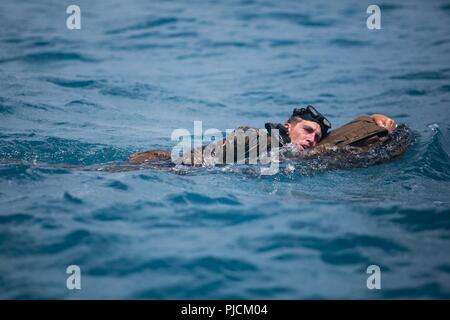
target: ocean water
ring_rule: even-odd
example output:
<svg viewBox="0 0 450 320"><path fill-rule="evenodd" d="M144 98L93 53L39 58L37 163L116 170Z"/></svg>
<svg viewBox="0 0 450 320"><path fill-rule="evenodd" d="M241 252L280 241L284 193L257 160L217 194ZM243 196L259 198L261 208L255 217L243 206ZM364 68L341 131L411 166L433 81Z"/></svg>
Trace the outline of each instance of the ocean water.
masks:
<svg viewBox="0 0 450 320"><path fill-rule="evenodd" d="M75 1L81 7L81 30L66 29L66 1L17 1L3 0L0 4L0 299L63 299L119 298L130 299L233 298L254 299L362 298L373 299L410 298L450 298L450 34L450 3L446 1L384 1L380 3L382 30L368 30L366 24L368 1L274 1L252 0L220 1ZM272 176L262 176L252 169L232 166L221 170L187 169L176 173L148 168L128 171L110 172L88 169L124 163L131 153L156 148L170 149L177 143L170 138L173 130L181 127L193 132L194 121L203 121L203 128L231 129L244 124L262 128L265 122L283 122L295 106L313 104L332 121L334 128L363 113L384 113L411 128L415 141L403 157L387 164L347 170L302 170L294 165ZM77 264L81 270L81 290L66 289L66 267ZM381 290L368 290L366 268L373 264L381 266Z"/></svg>

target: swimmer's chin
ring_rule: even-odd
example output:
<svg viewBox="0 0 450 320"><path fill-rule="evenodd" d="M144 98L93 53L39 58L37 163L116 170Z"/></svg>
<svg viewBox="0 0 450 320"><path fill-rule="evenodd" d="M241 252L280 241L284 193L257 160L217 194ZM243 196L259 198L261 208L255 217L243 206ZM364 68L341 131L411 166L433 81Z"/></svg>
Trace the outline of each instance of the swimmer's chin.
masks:
<svg viewBox="0 0 450 320"><path fill-rule="evenodd" d="M318 155L325 151L332 151L337 150L337 147L319 146L317 145L313 147L305 146L298 144L289 143L284 146L284 150L285 152L283 153L285 157L293 159L301 159L313 157L313 156Z"/></svg>
<svg viewBox="0 0 450 320"><path fill-rule="evenodd" d="M285 148L289 151L293 153L301 153L305 151L307 149L302 145L300 144L296 144L290 143L286 145L285 144Z"/></svg>

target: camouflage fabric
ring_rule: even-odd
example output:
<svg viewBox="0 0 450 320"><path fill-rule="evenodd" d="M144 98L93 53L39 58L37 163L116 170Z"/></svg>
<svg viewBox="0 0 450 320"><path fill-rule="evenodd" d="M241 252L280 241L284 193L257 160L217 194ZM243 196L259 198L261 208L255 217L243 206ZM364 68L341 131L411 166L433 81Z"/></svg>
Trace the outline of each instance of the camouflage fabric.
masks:
<svg viewBox="0 0 450 320"><path fill-rule="evenodd" d="M202 165L211 166L235 163L248 164L264 163L266 156L271 150L271 146L274 141L278 142L276 135L269 135L267 130L254 128L247 126L240 126L227 136L220 140L192 150L177 160L176 164L192 165L197 166Z"/></svg>
<svg viewBox="0 0 450 320"><path fill-rule="evenodd" d="M350 122L338 128L333 130L325 137L320 141L316 147L308 152L309 155L319 155L331 149L341 149L348 146L361 152L365 152L375 145L383 142L388 139L388 130L377 125L371 117L367 115L363 115L356 118Z"/></svg>

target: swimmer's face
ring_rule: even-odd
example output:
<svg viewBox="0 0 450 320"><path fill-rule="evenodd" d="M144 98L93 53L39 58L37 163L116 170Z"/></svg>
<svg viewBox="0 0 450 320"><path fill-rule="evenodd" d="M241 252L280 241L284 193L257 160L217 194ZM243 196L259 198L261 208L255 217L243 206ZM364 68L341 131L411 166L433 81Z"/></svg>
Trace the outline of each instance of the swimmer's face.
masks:
<svg viewBox="0 0 450 320"><path fill-rule="evenodd" d="M302 120L291 123L287 122L286 121L285 126L288 131L290 139L293 144L297 145L300 151L314 147L320 141L321 137L321 129L319 124L315 122L306 120Z"/></svg>

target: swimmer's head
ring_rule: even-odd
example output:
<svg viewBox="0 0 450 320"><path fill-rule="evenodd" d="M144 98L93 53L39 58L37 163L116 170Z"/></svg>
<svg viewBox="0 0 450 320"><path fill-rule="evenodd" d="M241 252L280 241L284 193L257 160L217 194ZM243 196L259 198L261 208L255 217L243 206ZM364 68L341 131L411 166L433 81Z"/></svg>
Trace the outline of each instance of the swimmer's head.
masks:
<svg viewBox="0 0 450 320"><path fill-rule="evenodd" d="M286 121L285 126L288 132L291 142L299 147L300 151L314 147L327 133L331 126L330 122L313 107L309 106L305 108L295 109L294 110L290 118Z"/></svg>

